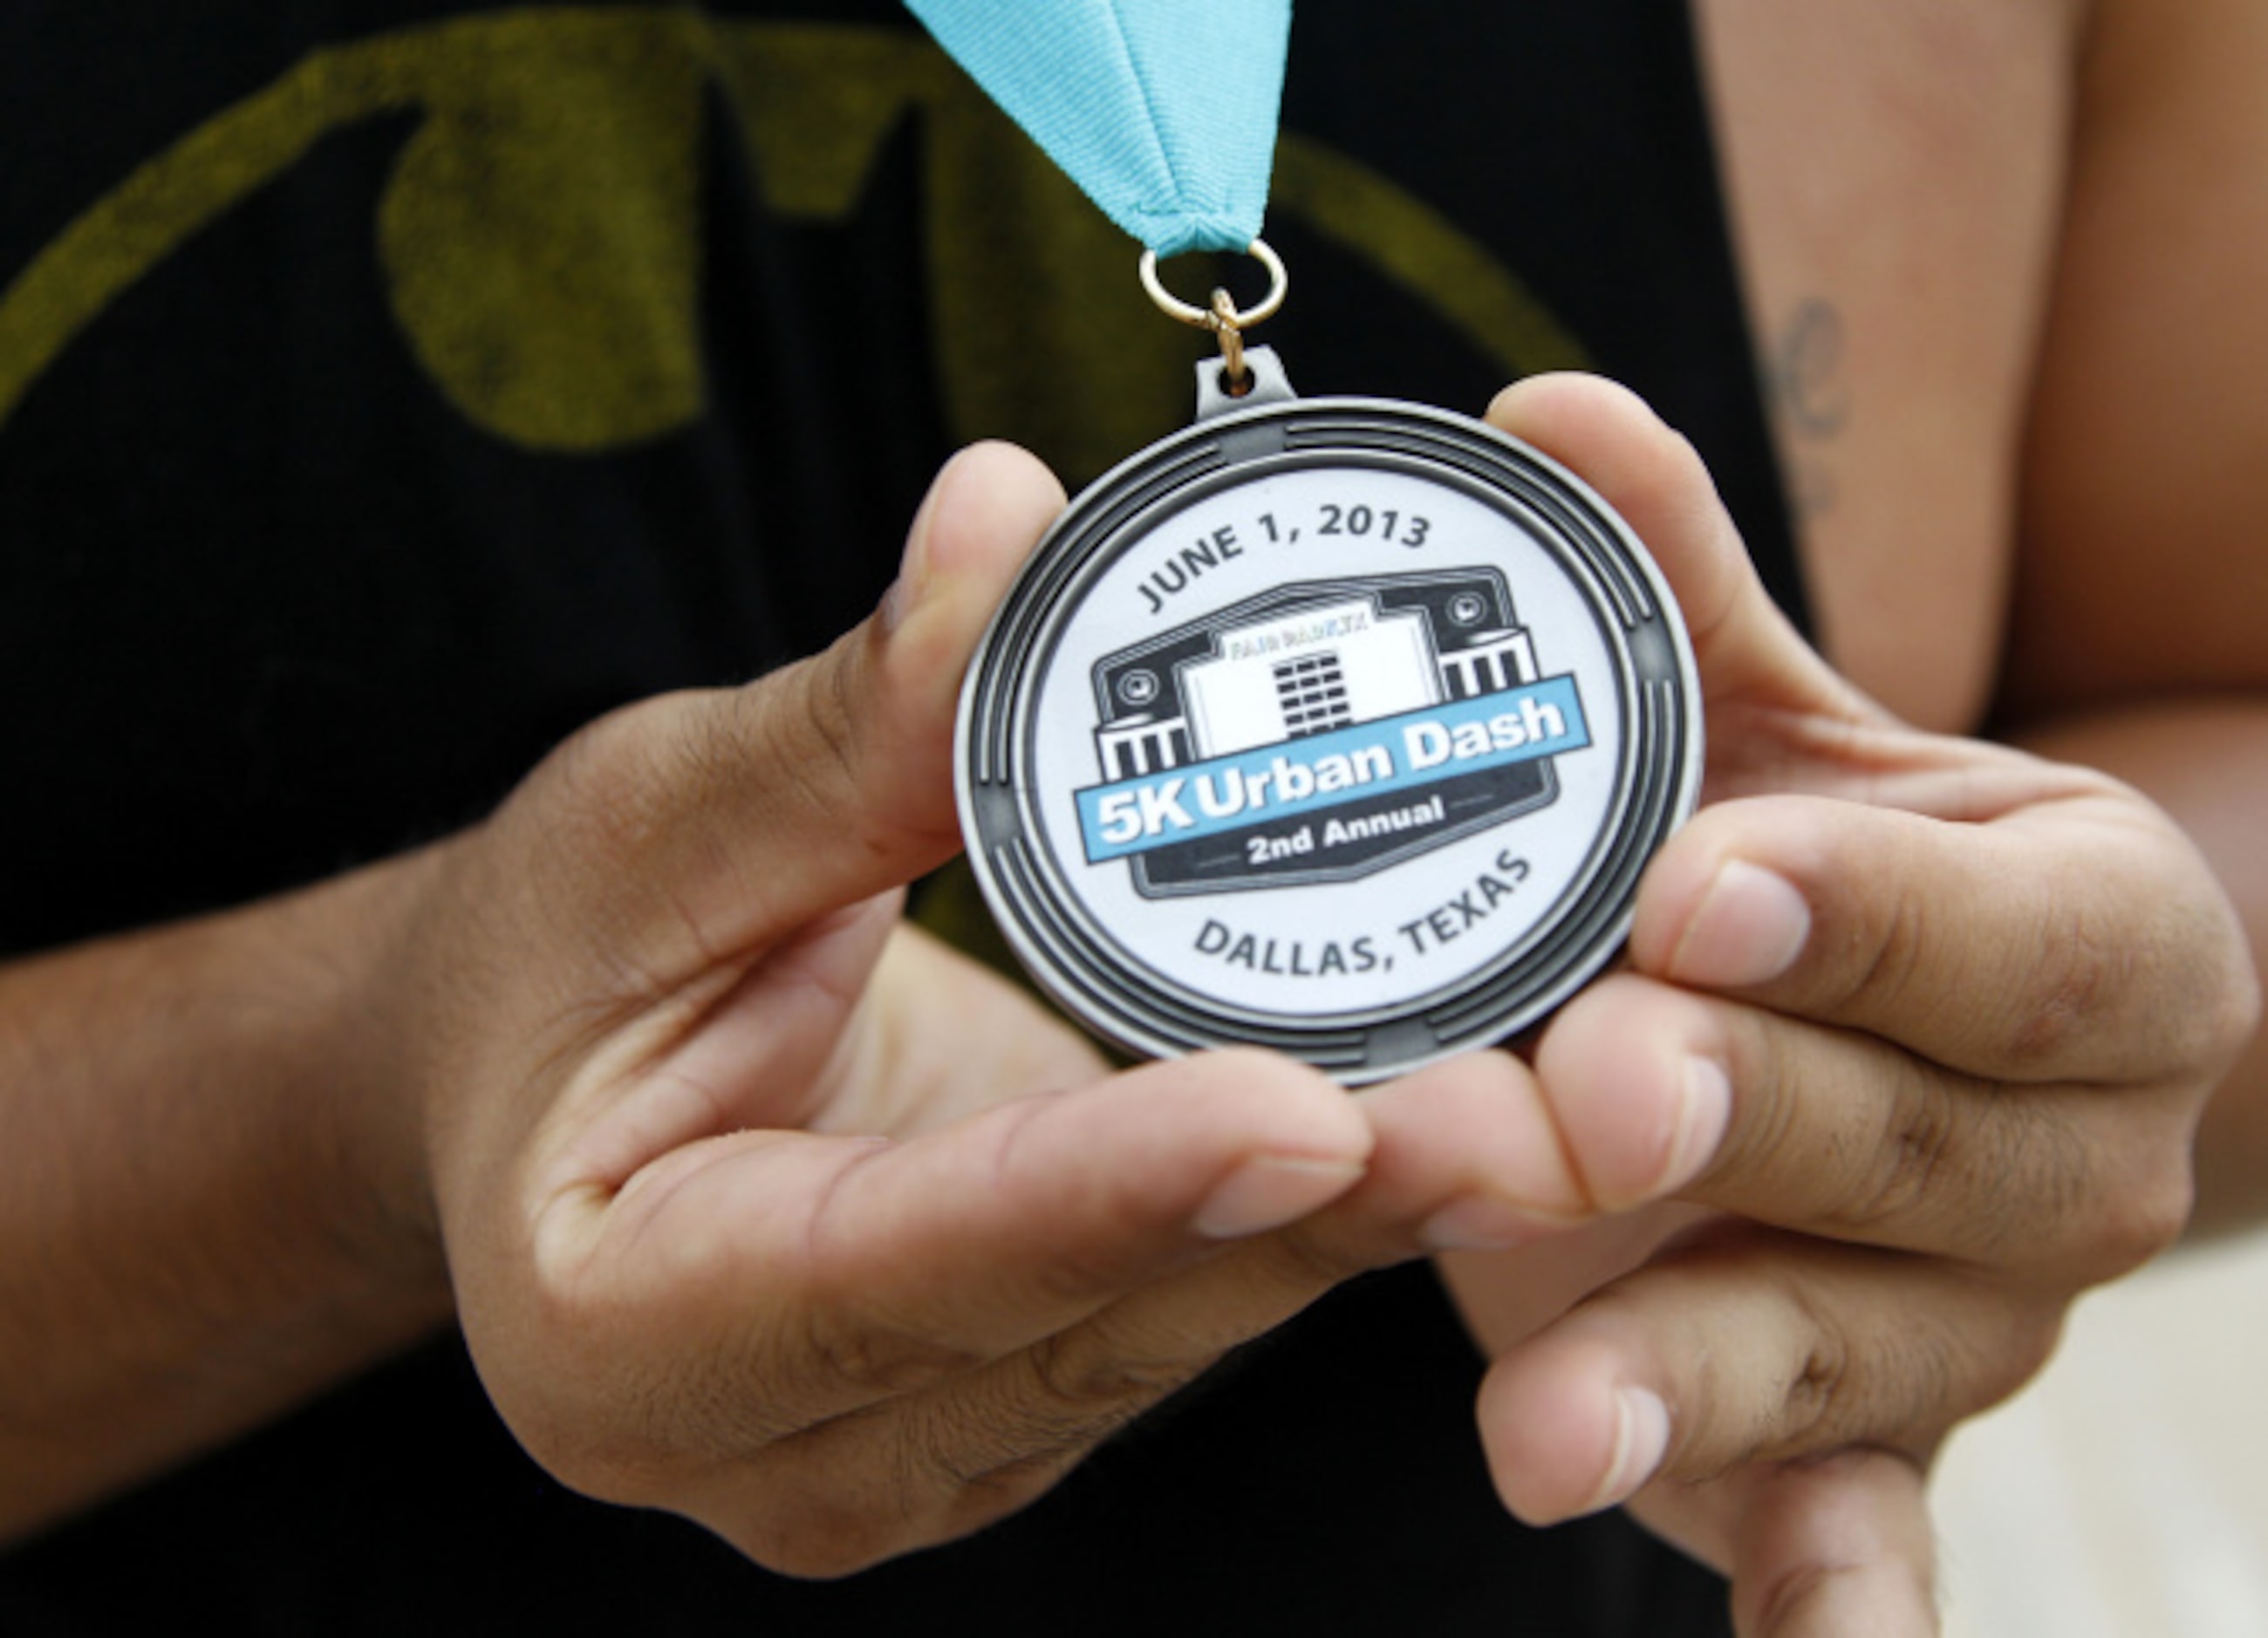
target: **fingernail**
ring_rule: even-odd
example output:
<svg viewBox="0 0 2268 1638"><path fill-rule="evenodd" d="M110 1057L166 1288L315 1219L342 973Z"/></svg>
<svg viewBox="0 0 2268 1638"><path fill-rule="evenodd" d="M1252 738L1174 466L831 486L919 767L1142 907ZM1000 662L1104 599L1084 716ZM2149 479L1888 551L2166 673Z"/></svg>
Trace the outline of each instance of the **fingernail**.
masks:
<svg viewBox="0 0 2268 1638"><path fill-rule="evenodd" d="M927 540L935 496L934 488L930 496L926 498L909 529L898 574L885 592L879 606L879 618L885 632L895 631L918 601L927 578Z"/></svg>
<svg viewBox="0 0 2268 1638"><path fill-rule="evenodd" d="M1616 1443L1607 1478L1586 1510L1594 1511L1625 1502L1653 1478L1667 1454L1671 1422L1666 1404L1660 1396L1643 1387L1625 1386L1616 1392Z"/></svg>
<svg viewBox="0 0 2268 1638"><path fill-rule="evenodd" d="M1673 955L1667 975L1675 981L1714 988L1744 988L1765 983L1781 976L1793 965L1808 940L1813 924L1809 905L1800 892L1781 876L1744 861L1732 860L1721 866Z"/></svg>
<svg viewBox="0 0 2268 1638"><path fill-rule="evenodd" d="M1504 1251L1531 1244L1570 1225L1554 1223L1548 1215L1536 1213L1499 1197L1476 1194L1455 1201L1429 1216L1418 1230L1419 1243L1430 1251Z"/></svg>
<svg viewBox="0 0 2268 1638"><path fill-rule="evenodd" d="M956 453L938 473L910 524L897 576L884 594L878 611L884 630L895 630L918 601L929 578L929 546L935 512L962 453Z"/></svg>
<svg viewBox="0 0 2268 1638"><path fill-rule="evenodd" d="M1360 1163L1287 1157L1257 1157L1242 1164L1214 1189L1192 1218L1192 1227L1205 1238L1224 1240L1243 1238L1279 1228L1303 1216L1336 1198L1362 1176L1365 1168Z"/></svg>
<svg viewBox="0 0 2268 1638"><path fill-rule="evenodd" d="M1731 1081L1724 1067L1711 1058L1690 1057L1684 1064L1683 1083L1672 1139L1670 1155L1660 1188L1663 1194L1683 1186L1697 1176L1714 1155L1729 1125L1732 1098Z"/></svg>
<svg viewBox="0 0 2268 1638"><path fill-rule="evenodd" d="M883 595L879 606L878 615L884 632L893 632L901 625L917 593L909 588L905 575L902 572L901 576L893 581Z"/></svg>

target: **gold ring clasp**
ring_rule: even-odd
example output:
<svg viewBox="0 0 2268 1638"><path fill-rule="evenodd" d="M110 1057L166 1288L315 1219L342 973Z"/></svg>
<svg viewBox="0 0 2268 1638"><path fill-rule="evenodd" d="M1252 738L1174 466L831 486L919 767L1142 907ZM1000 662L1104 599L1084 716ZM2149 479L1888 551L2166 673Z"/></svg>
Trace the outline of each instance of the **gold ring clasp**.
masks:
<svg viewBox="0 0 2268 1638"><path fill-rule="evenodd" d="M1197 327L1219 330L1225 321L1212 307L1201 307L1181 300L1165 289L1158 274L1158 259L1154 252L1145 249L1139 261L1139 276L1145 290L1158 307L1170 317ZM1281 309L1287 290L1287 273L1281 260L1264 240L1254 239L1246 253L1260 262L1271 279L1268 293L1254 307L1233 313L1227 322L1241 329L1263 321Z"/></svg>
<svg viewBox="0 0 2268 1638"><path fill-rule="evenodd" d="M1158 274L1158 258L1153 251L1144 250L1138 264L1139 277L1146 293L1161 311L1181 322L1214 332L1219 339L1226 371L1232 393L1239 393L1248 383L1241 331L1274 315L1282 305L1287 291L1287 275L1283 262L1264 240L1254 239L1246 252L1263 265L1271 279L1268 291L1253 307L1239 311L1226 289L1216 289L1207 308L1182 301L1166 290Z"/></svg>

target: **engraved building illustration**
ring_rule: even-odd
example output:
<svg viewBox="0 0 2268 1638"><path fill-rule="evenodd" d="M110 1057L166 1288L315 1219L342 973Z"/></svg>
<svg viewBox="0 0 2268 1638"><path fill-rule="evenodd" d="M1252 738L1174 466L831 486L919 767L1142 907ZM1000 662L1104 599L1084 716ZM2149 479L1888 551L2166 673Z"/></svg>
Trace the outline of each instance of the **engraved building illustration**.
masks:
<svg viewBox="0 0 2268 1638"><path fill-rule="evenodd" d="M1281 586L1106 656L1094 665L1096 768L1105 786L1191 769L1191 798L1211 799L1220 760L1270 749L1352 729L1532 687L1543 680L1529 632L1519 622L1505 577L1492 567L1322 581ZM1204 834L1149 848L1126 861L1144 896L1224 891L1361 876L1554 800L1558 788L1550 756L1469 771L1447 768L1415 796L1409 788L1357 790L1306 809L1318 833L1278 856L1267 843L1284 822L1203 826ZM1358 838L1326 847L1306 845L1325 834ZM1423 817L1409 817L1422 796ZM1237 789L1225 775L1217 790Z"/></svg>
<svg viewBox="0 0 2268 1638"><path fill-rule="evenodd" d="M1096 668L1102 721L1095 732L1101 770L1106 781L1130 777L1534 682L1539 675L1529 635L1513 619L1509 594L1492 571L1446 577L1416 576L1291 587L1240 605L1146 645L1111 655Z"/></svg>

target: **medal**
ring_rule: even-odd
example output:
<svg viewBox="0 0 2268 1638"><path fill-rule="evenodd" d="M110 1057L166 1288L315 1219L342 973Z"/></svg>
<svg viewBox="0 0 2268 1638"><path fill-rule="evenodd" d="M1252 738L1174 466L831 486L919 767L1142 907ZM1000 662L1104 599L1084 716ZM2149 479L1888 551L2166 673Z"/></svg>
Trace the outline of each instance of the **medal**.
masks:
<svg viewBox="0 0 2268 1638"><path fill-rule="evenodd" d="M978 650L963 690L954 760L961 820L974 870L1009 941L1042 988L1094 1032L1129 1049L1157 1056L1239 1043L1279 1049L1356 1085L1518 1034L1589 981L1621 947L1643 865L1695 804L1701 771L1701 703L1689 642L1657 568L1625 525L1572 474L1482 422L1422 406L1362 397L1300 399L1270 349L1245 347L1244 334L1285 299L1285 270L1249 231L1241 242L1270 273L1269 296L1243 312L1221 291L1203 309L1171 297L1156 275L1160 233L1140 260L1142 282L1163 310L1218 334L1223 356L1198 365L1194 424L1126 460L1073 501L1025 566ZM1046 121L988 80L998 99L1047 142ZM1186 226L1200 244L1245 230L1241 219ZM1130 215L1143 229L1173 215L1153 204ZM969 18L984 5L927 7Z"/></svg>

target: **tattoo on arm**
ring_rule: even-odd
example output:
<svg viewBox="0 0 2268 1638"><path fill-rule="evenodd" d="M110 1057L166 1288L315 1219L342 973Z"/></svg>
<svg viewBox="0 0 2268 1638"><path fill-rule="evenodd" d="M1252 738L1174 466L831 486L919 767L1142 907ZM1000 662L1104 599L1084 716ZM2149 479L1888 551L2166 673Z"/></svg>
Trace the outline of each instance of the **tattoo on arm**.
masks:
<svg viewBox="0 0 2268 1638"><path fill-rule="evenodd" d="M1800 516L1814 516L1831 509L1837 497L1834 477L1825 448L1842 434L1852 416L1851 388L1845 369L1845 334L1843 316L1835 305L1816 297L1800 301L1778 334L1769 364L1768 386L1784 431L1784 453L1788 461L1791 499Z"/></svg>

